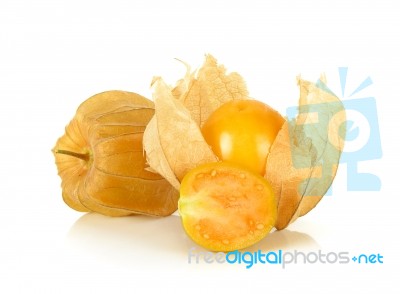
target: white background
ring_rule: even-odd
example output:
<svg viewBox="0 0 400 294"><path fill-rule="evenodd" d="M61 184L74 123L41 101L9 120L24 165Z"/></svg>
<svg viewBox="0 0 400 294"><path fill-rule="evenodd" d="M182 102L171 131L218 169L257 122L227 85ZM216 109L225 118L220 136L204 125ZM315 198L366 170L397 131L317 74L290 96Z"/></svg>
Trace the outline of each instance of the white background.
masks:
<svg viewBox="0 0 400 294"><path fill-rule="evenodd" d="M154 288L186 293L206 291L225 293L249 291L253 288L272 293L336 293L340 292L371 293L398 293L399 233L398 151L399 109L397 105L400 60L398 7L388 1L161 1L0 1L0 182L0 293L126 293L147 292ZM250 250L299 250L348 251L352 254L379 253L384 256L384 264L298 264L282 269L277 265L257 265L247 270L243 265L187 264L188 249L194 246L184 233L178 216L157 219L144 217L109 218L94 214L83 215L68 208L62 201L60 184L51 150L80 103L92 95L107 90L118 89L136 92L151 98L149 85L153 75L162 75L171 83L183 75L185 68L173 59L178 58L196 67L202 64L205 53L211 53L231 71L238 71L245 79L252 96L269 104L284 114L286 107L296 105L298 96L296 81L297 74L316 81L321 72L326 72L330 82L337 85L337 67L349 66L348 90L352 90L369 75L374 83L358 95L376 97L383 152L383 159L359 163L360 170L378 175L383 183L380 192L346 192L346 165L341 165L334 186L334 196L325 197L315 210L292 225L285 231L272 234Z"/></svg>

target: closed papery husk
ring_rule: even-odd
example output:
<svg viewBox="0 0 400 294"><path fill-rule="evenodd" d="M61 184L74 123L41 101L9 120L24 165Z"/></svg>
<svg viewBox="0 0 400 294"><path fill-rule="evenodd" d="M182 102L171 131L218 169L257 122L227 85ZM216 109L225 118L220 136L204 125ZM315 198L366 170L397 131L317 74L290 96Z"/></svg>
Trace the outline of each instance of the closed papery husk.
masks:
<svg viewBox="0 0 400 294"><path fill-rule="evenodd" d="M112 216L122 216L132 214L144 214L158 216L169 215L177 209L178 191L166 180L158 174L146 170L147 166L142 144L143 133L149 121L154 115L154 106L153 102L138 94L122 91L108 91L93 96L80 105L75 116L66 128L66 133L57 142L53 150L59 174L62 180L63 199L73 209L80 211L93 211Z"/></svg>

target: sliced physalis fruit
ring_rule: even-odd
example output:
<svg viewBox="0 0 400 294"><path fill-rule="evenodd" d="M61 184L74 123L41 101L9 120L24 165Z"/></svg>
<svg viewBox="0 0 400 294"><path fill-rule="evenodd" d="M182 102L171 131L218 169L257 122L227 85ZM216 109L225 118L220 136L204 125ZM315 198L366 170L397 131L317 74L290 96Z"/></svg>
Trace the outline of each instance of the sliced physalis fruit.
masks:
<svg viewBox="0 0 400 294"><path fill-rule="evenodd" d="M198 244L209 250L218 251L231 251L248 247L256 243L266 236L274 226L277 215L275 196L271 187L267 181L259 175L228 162L218 162L201 165L189 172L184 178L181 184L178 206L184 228L188 235Z"/></svg>
<svg viewBox="0 0 400 294"><path fill-rule="evenodd" d="M270 148L274 141L285 120L279 113L269 106L262 102L254 100L233 100L224 104L211 114L205 122L202 128L202 133L207 143L211 146L213 151L221 160L236 163L264 176L265 172L267 158Z"/></svg>
<svg viewBox="0 0 400 294"><path fill-rule="evenodd" d="M66 128L66 132L57 142L53 150L59 174L62 180L62 194L65 202L72 208L79 211L93 211L112 216L121 216L135 213L162 216L171 214L177 209L178 191L169 184L163 177L158 174L148 171L142 144L143 133L148 123L154 114L154 106L152 102L144 97L134 93L119 91L108 91L93 96L80 105L75 116Z"/></svg>

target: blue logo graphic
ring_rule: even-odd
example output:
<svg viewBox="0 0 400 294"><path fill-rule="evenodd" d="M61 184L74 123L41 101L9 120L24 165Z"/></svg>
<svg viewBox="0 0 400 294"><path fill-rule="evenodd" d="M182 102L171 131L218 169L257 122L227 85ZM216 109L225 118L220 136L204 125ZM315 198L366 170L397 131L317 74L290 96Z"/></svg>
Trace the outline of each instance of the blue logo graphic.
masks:
<svg viewBox="0 0 400 294"><path fill-rule="evenodd" d="M358 87L352 91L346 90L348 67L338 67L341 95L337 95L325 84L319 80L316 84L319 88L341 98L343 104L346 111L346 134L337 129L336 134L345 140L343 153L339 162L347 164L347 191L378 191L382 188L380 179L377 175L370 173L362 173L358 171L358 163L362 161L376 160L382 157L382 150L380 138L378 118L375 98L370 96L364 96L359 99L357 94L372 85L372 80L369 76L361 82ZM329 128L329 122L332 118L320 114L327 113L323 110L329 107L330 113L336 114L340 108L337 103L329 103L315 104L299 107L291 107L287 109L287 115L290 120L298 114L315 112L318 116L317 122L319 127L323 126ZM315 126L313 123L301 127L308 137L319 144ZM332 163L324 161L317 161L316 164L322 166L322 172L327 171L332 167ZM329 142L323 146L331 153L334 154L335 143ZM294 165L298 168L302 168L304 163L300 161L300 165L294 161ZM332 191L328 191L326 195L330 195ZM291 155L296 158L296 153Z"/></svg>

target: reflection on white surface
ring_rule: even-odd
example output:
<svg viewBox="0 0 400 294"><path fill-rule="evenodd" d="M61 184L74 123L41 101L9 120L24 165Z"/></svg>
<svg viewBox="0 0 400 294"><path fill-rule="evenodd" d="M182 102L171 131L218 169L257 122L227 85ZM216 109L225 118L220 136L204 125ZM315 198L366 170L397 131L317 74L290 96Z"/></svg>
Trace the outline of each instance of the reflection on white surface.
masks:
<svg viewBox="0 0 400 294"><path fill-rule="evenodd" d="M191 241L186 236L181 226L180 218L174 215L167 217L157 218L139 215L135 216L113 218L94 213L88 213L79 218L71 228L67 237L67 246L81 254L86 254L118 263L133 262L143 265L150 265L152 260L155 261L163 256L168 258L175 259L180 255L183 259Z"/></svg>
<svg viewBox="0 0 400 294"><path fill-rule="evenodd" d="M115 218L103 216L95 213L88 213L79 218L71 228L67 237L67 243L68 247L82 254L104 259L114 262L140 262L144 265L149 265L163 261L168 261L174 263L187 264L188 251L194 247L199 251L203 250L186 235L181 224L180 217L175 215L159 218L144 216L136 216ZM288 230L273 232L257 244L243 250L252 252L259 250L266 251L281 250L317 250L319 246L316 241L307 234Z"/></svg>
<svg viewBox="0 0 400 294"><path fill-rule="evenodd" d="M266 251L287 250L316 250L320 248L319 244L311 237L308 234L295 231L291 231L287 229L280 231L275 231L271 233L258 243L246 249L246 251L255 251L259 250Z"/></svg>

